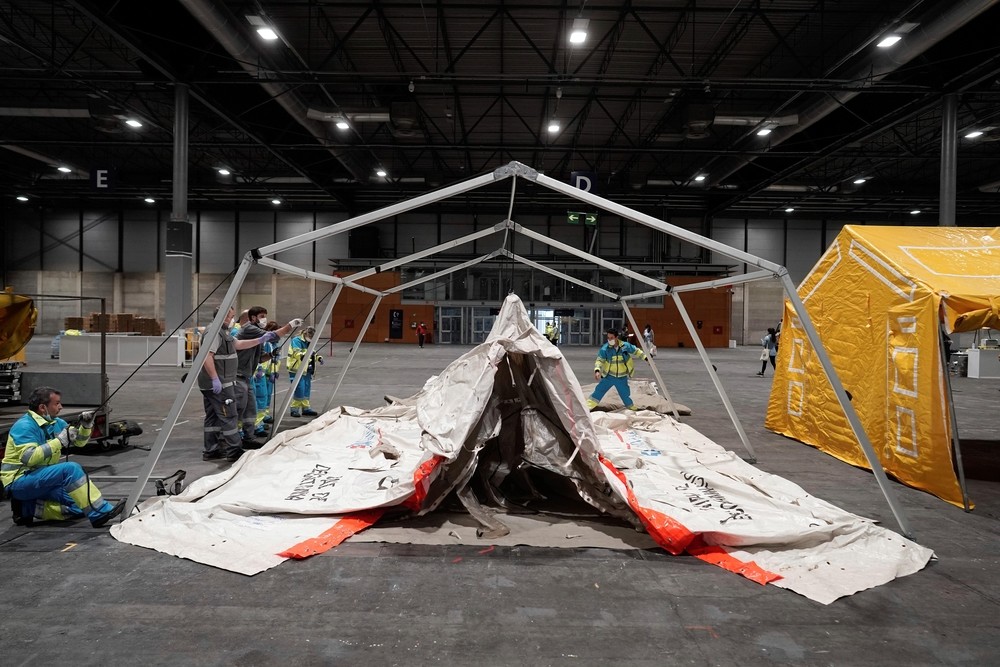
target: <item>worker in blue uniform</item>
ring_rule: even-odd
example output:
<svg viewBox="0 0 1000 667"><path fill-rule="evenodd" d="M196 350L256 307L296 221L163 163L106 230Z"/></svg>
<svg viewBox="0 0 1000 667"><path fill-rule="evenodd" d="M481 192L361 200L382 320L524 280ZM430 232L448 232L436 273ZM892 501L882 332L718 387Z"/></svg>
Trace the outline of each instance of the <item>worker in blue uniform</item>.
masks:
<svg viewBox="0 0 1000 667"><path fill-rule="evenodd" d="M101 527L124 510L126 499L114 505L105 500L80 465L74 462L59 462L62 451L72 447L84 447L89 440L95 417L93 412L82 412L78 428L69 426L67 422L57 416L62 409L60 392L50 387L38 387L28 397L28 411L10 429L0 470L0 481L11 500L15 524L30 525L36 520L62 520L86 516L94 527Z"/></svg>
<svg viewBox="0 0 1000 667"><path fill-rule="evenodd" d="M634 358L645 359L643 351L630 343L620 340L617 331L612 328L606 331L606 343L600 348L595 363L594 372L595 380L599 381L587 402L589 409L595 409L603 397L612 387L616 389L625 407L630 410L637 410L631 398L628 380L634 373Z"/></svg>

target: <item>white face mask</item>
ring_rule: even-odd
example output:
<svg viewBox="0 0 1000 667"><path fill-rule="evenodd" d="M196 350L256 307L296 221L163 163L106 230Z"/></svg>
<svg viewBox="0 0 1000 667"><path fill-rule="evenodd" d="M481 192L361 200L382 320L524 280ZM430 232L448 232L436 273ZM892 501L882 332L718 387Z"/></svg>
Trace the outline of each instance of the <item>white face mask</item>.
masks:
<svg viewBox="0 0 1000 667"><path fill-rule="evenodd" d="M264 327L268 324L268 319L265 317L260 317L257 322L259 327L263 328Z"/></svg>

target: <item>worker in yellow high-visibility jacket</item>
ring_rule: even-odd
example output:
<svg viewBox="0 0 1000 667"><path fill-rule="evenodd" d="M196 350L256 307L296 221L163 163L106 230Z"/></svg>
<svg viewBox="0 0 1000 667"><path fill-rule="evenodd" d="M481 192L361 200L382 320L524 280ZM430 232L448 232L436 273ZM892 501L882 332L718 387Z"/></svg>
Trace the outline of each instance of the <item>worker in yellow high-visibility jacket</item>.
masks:
<svg viewBox="0 0 1000 667"><path fill-rule="evenodd" d="M607 342L600 348L595 362L594 373L595 379L599 381L593 392L587 401L588 407L592 409L598 405L603 397L612 387L616 389L626 408L630 410L637 410L631 398L628 380L634 373L634 365L633 358L644 359L645 355L642 351L630 343L620 340L616 329L608 329L606 333Z"/></svg>

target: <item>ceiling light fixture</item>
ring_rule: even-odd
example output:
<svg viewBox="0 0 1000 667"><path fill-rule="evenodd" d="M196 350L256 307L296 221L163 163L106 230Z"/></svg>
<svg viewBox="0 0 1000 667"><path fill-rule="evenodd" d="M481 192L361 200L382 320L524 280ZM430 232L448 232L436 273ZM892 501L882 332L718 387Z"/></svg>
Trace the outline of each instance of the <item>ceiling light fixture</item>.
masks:
<svg viewBox="0 0 1000 667"><path fill-rule="evenodd" d="M759 130L756 134L758 135L756 136L765 136L769 135L772 131L772 128L768 127L764 127Z"/></svg>
<svg viewBox="0 0 1000 667"><path fill-rule="evenodd" d="M272 28L268 27L261 27L257 29L258 35L263 39L267 41L272 41L278 39L278 35Z"/></svg>
<svg viewBox="0 0 1000 667"><path fill-rule="evenodd" d="M133 128L140 128L144 125L140 121L130 118L125 121L125 124Z"/></svg>
<svg viewBox="0 0 1000 667"><path fill-rule="evenodd" d="M546 130L550 133L558 133L561 128L560 122L556 119L552 119L549 123Z"/></svg>
<svg viewBox="0 0 1000 667"><path fill-rule="evenodd" d="M915 210L911 210L910 213L912 215L918 215L922 212L921 211L920 209L913 209Z"/></svg>
<svg viewBox="0 0 1000 667"><path fill-rule="evenodd" d="M785 209L785 212L788 213L794 212L795 209L793 207L789 207Z"/></svg>
<svg viewBox="0 0 1000 667"><path fill-rule="evenodd" d="M275 198L271 200L271 203L274 205L280 205L282 202L283 201L279 198Z"/></svg>
<svg viewBox="0 0 1000 667"><path fill-rule="evenodd" d="M229 170L225 168L220 168L217 170L219 174L223 176L227 176L231 174L230 170Z"/></svg>
<svg viewBox="0 0 1000 667"><path fill-rule="evenodd" d="M706 175L702 174L699 174L694 177L695 182L702 182L706 179Z"/></svg>
<svg viewBox="0 0 1000 667"><path fill-rule="evenodd" d="M975 139L982 136L984 132L979 130L969 131L965 136L966 139Z"/></svg>
<svg viewBox="0 0 1000 667"><path fill-rule="evenodd" d="M57 169L59 172L66 173L70 173L74 170L66 166L58 166Z"/></svg>
<svg viewBox="0 0 1000 667"><path fill-rule="evenodd" d="M879 48L888 48L896 44L902 39L899 35L892 34L883 38L883 39L875 45Z"/></svg>
<svg viewBox="0 0 1000 667"><path fill-rule="evenodd" d="M155 199L151 197L145 197L144 200L145 202L150 204L155 203Z"/></svg>
<svg viewBox="0 0 1000 667"><path fill-rule="evenodd" d="M573 22L569 38L570 43L579 45L584 43L586 40L588 32L589 19L581 18L576 18Z"/></svg>
<svg viewBox="0 0 1000 667"><path fill-rule="evenodd" d="M20 195L16 197L17 200L22 202L26 202L29 200L28 196Z"/></svg>
<svg viewBox="0 0 1000 667"><path fill-rule="evenodd" d="M336 127L341 130L346 130L350 128L350 127L349 123L345 120L340 120L336 122Z"/></svg>
<svg viewBox="0 0 1000 667"><path fill-rule="evenodd" d="M382 168L378 168L376 172L376 175L381 178L386 178L387 174L386 170Z"/></svg>
<svg viewBox="0 0 1000 667"><path fill-rule="evenodd" d="M868 180L864 177L858 177L852 182L856 185L859 185L864 183Z"/></svg>

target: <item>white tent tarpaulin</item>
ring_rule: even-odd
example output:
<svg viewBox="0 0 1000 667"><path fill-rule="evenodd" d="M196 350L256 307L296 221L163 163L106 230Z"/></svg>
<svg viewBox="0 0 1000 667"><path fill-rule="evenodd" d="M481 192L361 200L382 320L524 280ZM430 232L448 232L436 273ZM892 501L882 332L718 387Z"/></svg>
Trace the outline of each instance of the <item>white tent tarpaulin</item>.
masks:
<svg viewBox="0 0 1000 667"><path fill-rule="evenodd" d="M675 555L686 552L762 583L773 583L824 603L922 569L933 553L869 521L814 498L787 480L762 472L673 418L650 412L589 414L579 384L561 353L532 326L518 297L507 299L488 339L448 366L407 403L366 411L347 408L334 409L301 428L282 433L223 473L198 480L178 496L153 498L142 505L140 512L112 528L114 538L245 574L256 574L287 559L324 551L378 520L387 508L423 513L433 510L452 490L462 495L488 445L516 433L528 466L566 477L583 500L608 513L643 525L659 544Z"/></svg>

